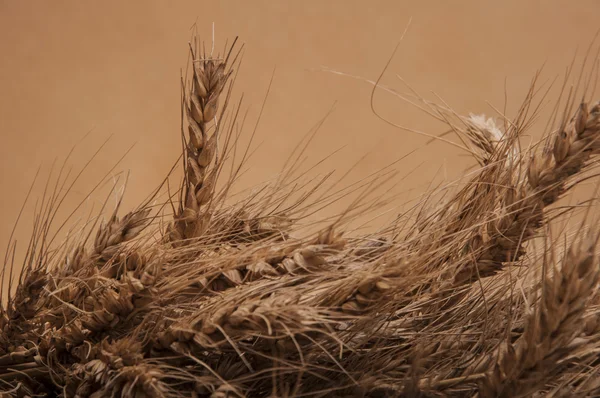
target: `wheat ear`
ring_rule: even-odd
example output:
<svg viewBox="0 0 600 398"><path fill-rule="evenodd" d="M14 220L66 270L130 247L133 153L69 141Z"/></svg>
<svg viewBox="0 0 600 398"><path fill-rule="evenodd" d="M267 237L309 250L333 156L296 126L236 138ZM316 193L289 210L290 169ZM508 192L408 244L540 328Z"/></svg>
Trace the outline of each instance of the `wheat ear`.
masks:
<svg viewBox="0 0 600 398"><path fill-rule="evenodd" d="M600 101L589 107L585 102L580 105L574 117L553 136L553 144L540 153L533 154L527 168L527 178L519 180L516 186L506 190L502 208L496 212L501 215L489 221L485 227L485 234L476 234L469 244L475 255L475 261L470 261L468 265L458 272L454 280L455 286L470 282L478 276L483 277L492 275L502 268L504 263L516 261L524 252L524 244L535 235L539 228L543 225L545 216L544 209L555 202L569 189L568 182L569 178L581 172L588 163L591 157L600 153ZM474 266L478 268L475 273Z"/></svg>
<svg viewBox="0 0 600 398"><path fill-rule="evenodd" d="M205 231L210 221L210 212L203 209L212 199L218 171L218 167L212 165L218 150L219 134L221 127L218 115L221 98L233 70L228 63L235 44L234 40L227 53L225 58L213 57L212 51L209 55L197 45L190 45L190 54L193 72L191 83L185 97L185 113L188 126L188 135L185 144L185 178L183 190L184 196L174 217L175 221L169 232L170 239L175 242L198 237ZM225 111L227 104L227 96L221 110L221 115Z"/></svg>
<svg viewBox="0 0 600 398"><path fill-rule="evenodd" d="M571 248L563 260L561 269L554 271L555 275L545 281L540 302L535 311L530 317L523 334L515 344L508 344L502 348L497 360L481 383L480 391L481 397L505 397L522 396L537 389L547 381L547 377L556 369L560 360L566 356L573 348L573 340L584 328L583 318L586 305L596 288L600 275L600 271L595 253L596 240L589 239Z"/></svg>

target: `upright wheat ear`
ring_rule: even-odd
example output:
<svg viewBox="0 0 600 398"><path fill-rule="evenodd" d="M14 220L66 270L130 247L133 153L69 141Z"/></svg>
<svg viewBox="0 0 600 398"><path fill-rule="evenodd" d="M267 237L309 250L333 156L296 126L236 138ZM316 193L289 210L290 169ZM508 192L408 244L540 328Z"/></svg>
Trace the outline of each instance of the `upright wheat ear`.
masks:
<svg viewBox="0 0 600 398"><path fill-rule="evenodd" d="M175 215L175 221L170 229L169 234L171 241L178 241L195 238L201 235L210 221L210 211L203 209L212 199L218 169L216 165L211 168L218 149L220 126L218 115L220 99L233 70L228 64L229 58L235 45L235 40L230 47L225 58L204 53L201 57L199 46L190 45L190 55L192 60L193 74L190 86L185 95L185 110L188 127L188 134L185 151L185 171L186 175L183 188L184 196L179 209ZM225 97L222 113L225 109L228 101Z"/></svg>

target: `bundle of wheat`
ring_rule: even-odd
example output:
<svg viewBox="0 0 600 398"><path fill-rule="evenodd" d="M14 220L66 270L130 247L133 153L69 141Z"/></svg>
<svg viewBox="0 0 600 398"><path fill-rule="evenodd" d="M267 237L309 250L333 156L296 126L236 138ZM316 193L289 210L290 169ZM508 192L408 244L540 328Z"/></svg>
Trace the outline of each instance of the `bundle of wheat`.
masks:
<svg viewBox="0 0 600 398"><path fill-rule="evenodd" d="M423 208L412 224L399 229L397 223L370 236L343 236L344 221L363 211L360 202L310 237L298 233L297 222L303 213L336 198L322 196L311 201L312 187L305 194L289 172L259 193L229 204L229 189L240 172L235 168L219 190L216 183L231 153L234 124L225 120L237 58L233 43L221 56L206 53L195 40L190 49L192 78L184 88L183 103L188 130L184 137L184 179L176 208L163 229L148 203L120 218L116 214L98 227L93 243L80 234L55 248L47 245L44 235L54 214L41 215L17 287L0 309L0 389L13 396L112 397L409 396L600 396L598 296L599 264L596 248L600 231L594 225L573 237L565 248L545 233L554 217L550 207L577 183L576 177L589 170L600 150L600 103L582 103L573 115L548 135L544 149L519 149L519 136L529 127L530 96L515 119L500 126L482 116L458 117L443 107L432 107L468 144L482 167L454 195L431 211ZM532 251L529 242L539 236L546 244L543 251ZM5 271L12 271L14 264L5 260ZM528 268L526 272L514 272L515 265Z"/></svg>

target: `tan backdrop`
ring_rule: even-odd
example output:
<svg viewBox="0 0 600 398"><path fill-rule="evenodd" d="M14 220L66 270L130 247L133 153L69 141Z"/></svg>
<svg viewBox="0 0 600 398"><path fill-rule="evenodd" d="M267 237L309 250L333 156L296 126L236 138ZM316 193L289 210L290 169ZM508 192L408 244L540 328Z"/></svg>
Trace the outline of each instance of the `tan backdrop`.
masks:
<svg viewBox="0 0 600 398"><path fill-rule="evenodd" d="M217 48L237 34L246 46L234 98L244 93L243 109L249 111L245 131L250 134L272 75L274 80L257 136L258 148L245 179L248 184L273 176L286 159L291 147L336 104L308 153L313 161L344 147L319 170L337 169L341 172L353 165L363 154L370 153L352 175L353 181L414 151L398 165L400 185L407 197L423 190L436 173L450 179L469 163L464 154L440 142L424 147L427 138L396 129L377 118L370 109L370 86L366 82L315 70L325 67L372 80L378 77L411 17L412 23L382 82L406 92L397 74L428 99L440 97L460 113L477 112L494 113L488 102L502 109L507 92L509 116L515 112L535 71L545 63L541 82L560 77L574 58L579 64L598 27L600 4L598 0L558 1L396 1L131 1L0 1L0 88L0 117L2 177L0 240L3 251L16 216L38 167L42 173L33 198L40 198L52 161L63 161L72 145L81 143L68 163L76 173L109 135L113 136L64 204L68 210L78 203L130 146L136 145L115 171L130 170L125 207L143 199L161 180L179 154L179 77L187 58L187 44L194 22L204 38L210 40L212 22L216 28ZM388 94L378 93L373 102L380 113L393 122L437 135L443 128L421 112ZM17 235L23 247L32 218L29 210ZM93 196L84 204L91 212L104 196Z"/></svg>

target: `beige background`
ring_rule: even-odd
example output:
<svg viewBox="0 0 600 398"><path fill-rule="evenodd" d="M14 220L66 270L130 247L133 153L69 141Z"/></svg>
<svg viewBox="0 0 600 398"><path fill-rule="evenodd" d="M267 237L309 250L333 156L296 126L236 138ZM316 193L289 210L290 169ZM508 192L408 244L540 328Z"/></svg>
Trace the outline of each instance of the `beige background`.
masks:
<svg viewBox="0 0 600 398"><path fill-rule="evenodd" d="M3 250L16 215L38 167L43 168L34 198L39 197L52 161L63 161L73 143L82 141L68 164L78 171L106 138L113 135L65 204L67 209L80 201L130 145L137 144L116 170L130 170L126 207L140 201L159 183L179 154L179 76L187 58L187 44L194 21L203 37L210 40L211 24L215 22L218 48L237 34L246 46L234 97L244 93L248 119L245 130L249 135L274 70L274 82L258 132L257 143L262 143L253 159L245 182L250 184L275 175L296 142L336 104L309 153L314 162L341 147L345 147L317 172L334 168L343 173L366 152L370 153L353 175L354 180L417 149L397 166L407 197L423 190L438 170L451 179L470 162L458 151L440 142L423 147L428 139L393 128L374 116L369 106L371 88L367 83L313 70L323 66L370 79L378 77L411 17L412 24L383 80L385 84L404 90L397 73L430 100L439 95L460 113L477 112L494 113L485 101L502 108L507 86L509 116L521 101L536 70L545 63L543 81L560 76L575 57L578 63L597 30L600 0L555 1L440 1L273 1L0 1L0 117L2 177L0 240ZM391 121L435 134L443 129L420 111L382 92L375 97L376 108ZM26 237L31 220L29 211L17 235L21 241ZM93 196L86 206L98 205L103 196Z"/></svg>

